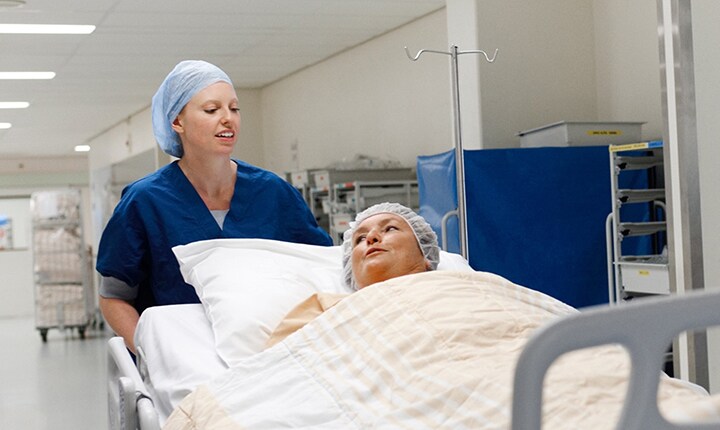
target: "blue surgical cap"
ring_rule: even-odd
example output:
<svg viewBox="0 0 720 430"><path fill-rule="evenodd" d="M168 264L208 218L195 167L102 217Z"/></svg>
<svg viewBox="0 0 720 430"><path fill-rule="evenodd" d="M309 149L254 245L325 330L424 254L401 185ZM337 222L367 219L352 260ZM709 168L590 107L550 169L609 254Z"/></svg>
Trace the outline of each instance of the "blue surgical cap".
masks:
<svg viewBox="0 0 720 430"><path fill-rule="evenodd" d="M409 208L397 203L383 202L372 206L357 214L355 220L349 224L349 229L344 232L342 248L343 254L342 260L343 268L343 282L354 290L359 289L352 271L352 250L353 248L352 237L359 225L366 219L378 214L387 213L398 215L408 223L414 234L421 252L429 264L429 270L436 270L439 263L439 257L440 251L436 235L429 223L422 217Z"/></svg>
<svg viewBox="0 0 720 430"><path fill-rule="evenodd" d="M212 84L219 82L226 82L233 85L227 74L216 66L207 62L198 60L187 60L179 63L174 68L167 76L152 99L152 119L153 131L158 144L163 151L178 158L183 157L183 149L179 136L172 128L172 123L184 107L195 94Z"/></svg>

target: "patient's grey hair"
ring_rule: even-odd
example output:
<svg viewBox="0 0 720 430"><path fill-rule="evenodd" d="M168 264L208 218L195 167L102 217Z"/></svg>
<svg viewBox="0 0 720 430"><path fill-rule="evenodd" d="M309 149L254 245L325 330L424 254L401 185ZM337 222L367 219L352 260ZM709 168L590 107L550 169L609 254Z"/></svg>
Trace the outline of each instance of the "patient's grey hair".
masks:
<svg viewBox="0 0 720 430"><path fill-rule="evenodd" d="M353 275L351 258L353 246L352 239L354 233L357 227L366 219L372 216L383 213L389 213L398 215L406 221L414 233L421 251L426 260L429 262L429 270L435 270L439 262L439 256L440 252L437 239L437 236L425 219L410 209L400 204L386 202L372 206L358 214L353 222L350 223L350 228L344 232L342 249L343 251L343 282L354 290L358 290L358 286Z"/></svg>

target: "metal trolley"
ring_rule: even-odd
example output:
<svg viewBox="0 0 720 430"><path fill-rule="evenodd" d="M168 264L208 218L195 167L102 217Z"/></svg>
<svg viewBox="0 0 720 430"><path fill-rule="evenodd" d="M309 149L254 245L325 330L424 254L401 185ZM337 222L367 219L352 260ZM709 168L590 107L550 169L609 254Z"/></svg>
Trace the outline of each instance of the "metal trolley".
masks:
<svg viewBox="0 0 720 430"><path fill-rule="evenodd" d="M80 189L66 189L54 191L41 191L33 193L30 200L32 221L32 244L35 303L35 322L44 343L50 328L77 329L80 338L84 340L86 329L93 321L95 299L92 289L90 252L84 241L83 232Z"/></svg>
<svg viewBox="0 0 720 430"><path fill-rule="evenodd" d="M606 220L606 234L608 269L608 292L611 303L617 303L635 296L666 294L670 293L667 255L662 251L666 242L665 199L665 189L656 187L662 183L657 177L657 169L663 169L663 141L658 141L619 145L609 145L611 179L612 211ZM623 240L634 236L646 236L652 239L652 255L630 255L623 251ZM633 171L645 171L648 176L648 188L636 189L623 189L619 187L620 176ZM630 205L643 206L643 217L638 219L623 219L623 208Z"/></svg>

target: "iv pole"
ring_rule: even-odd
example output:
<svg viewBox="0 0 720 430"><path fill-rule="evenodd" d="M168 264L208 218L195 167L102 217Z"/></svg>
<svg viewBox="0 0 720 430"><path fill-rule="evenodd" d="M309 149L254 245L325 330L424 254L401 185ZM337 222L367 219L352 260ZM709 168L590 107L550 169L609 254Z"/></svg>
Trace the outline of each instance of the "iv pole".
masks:
<svg viewBox="0 0 720 430"><path fill-rule="evenodd" d="M461 255L468 260L467 230L466 221L465 175L464 170L464 157L461 130L460 108L458 75L458 56L464 54L482 54L487 62L492 63L496 60L498 49L496 48L491 59L486 52L481 50L475 50L459 51L457 45L452 45L449 52L432 50L419 50L415 56L411 55L407 47L404 48L409 59L416 62L422 54L426 52L447 55L451 56L451 72L454 124L455 150L457 193L457 212L460 248Z"/></svg>

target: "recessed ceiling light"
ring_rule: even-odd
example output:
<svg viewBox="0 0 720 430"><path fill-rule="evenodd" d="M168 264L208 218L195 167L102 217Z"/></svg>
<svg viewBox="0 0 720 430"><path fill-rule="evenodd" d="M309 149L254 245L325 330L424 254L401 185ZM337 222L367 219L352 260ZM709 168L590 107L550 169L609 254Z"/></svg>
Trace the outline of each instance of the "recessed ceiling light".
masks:
<svg viewBox="0 0 720 430"><path fill-rule="evenodd" d="M90 147L89 145L76 145L74 148L75 152L89 152L91 148Z"/></svg>
<svg viewBox="0 0 720 430"><path fill-rule="evenodd" d="M0 122L0 129L7 129L11 128L12 124L10 123Z"/></svg>
<svg viewBox="0 0 720 430"><path fill-rule="evenodd" d="M90 34L97 28L93 25L62 25L28 24L0 24L0 33L13 34Z"/></svg>
<svg viewBox="0 0 720 430"><path fill-rule="evenodd" d="M0 109L20 109L29 107L29 103L27 102L0 102Z"/></svg>
<svg viewBox="0 0 720 430"><path fill-rule="evenodd" d="M39 79L52 79L56 76L54 72L0 72L0 79L11 80Z"/></svg>

